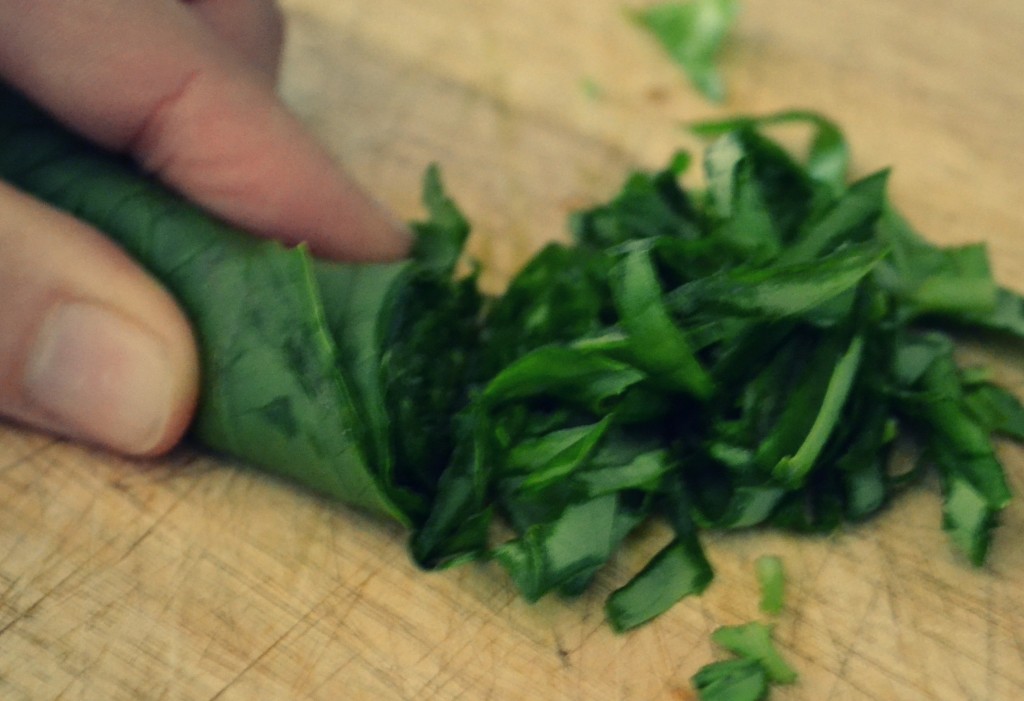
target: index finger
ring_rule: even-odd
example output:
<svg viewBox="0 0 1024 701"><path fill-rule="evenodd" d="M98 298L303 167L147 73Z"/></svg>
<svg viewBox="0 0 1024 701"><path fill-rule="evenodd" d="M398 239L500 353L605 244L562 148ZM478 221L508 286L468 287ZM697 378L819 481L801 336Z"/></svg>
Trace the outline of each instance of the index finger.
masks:
<svg viewBox="0 0 1024 701"><path fill-rule="evenodd" d="M354 183L277 99L271 87L184 4L158 0L97 0L69 3L58 0L14 0L0 2L0 74L67 125L108 148L130 153L145 167L174 188L220 216L256 234L292 243L307 242L317 254L353 260L380 260L403 256L409 243L403 227Z"/></svg>

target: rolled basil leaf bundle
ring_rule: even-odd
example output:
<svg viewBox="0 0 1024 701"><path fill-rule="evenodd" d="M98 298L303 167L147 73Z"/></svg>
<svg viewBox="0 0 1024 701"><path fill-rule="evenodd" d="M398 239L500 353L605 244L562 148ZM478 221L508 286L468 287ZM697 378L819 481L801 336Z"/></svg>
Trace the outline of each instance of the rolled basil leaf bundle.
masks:
<svg viewBox="0 0 1024 701"><path fill-rule="evenodd" d="M61 128L11 90L0 86L0 178L88 222L111 237L167 287L193 323L201 357L201 396L193 430L200 443L300 483L320 493L413 524L423 515L435 475L426 474L444 468L452 446L448 428L433 431L430 441L396 445L396 432L420 416L424 424L437 423L461 404L472 363L464 354L474 347L479 302L472 279L454 282L452 274L469 226L443 194L435 170L427 174L426 200L434 219L418 225L419 241L412 259L391 264L351 265L314 260L306 249L253 238L212 217L140 172L132 163L99 150ZM414 465L407 475L395 466Z"/></svg>

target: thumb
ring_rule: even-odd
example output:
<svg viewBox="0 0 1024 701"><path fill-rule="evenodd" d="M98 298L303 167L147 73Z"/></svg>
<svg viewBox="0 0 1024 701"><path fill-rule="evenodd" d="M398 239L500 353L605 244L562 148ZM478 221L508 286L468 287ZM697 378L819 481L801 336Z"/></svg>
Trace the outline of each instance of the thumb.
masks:
<svg viewBox="0 0 1024 701"><path fill-rule="evenodd" d="M97 444L122 453L150 456L176 444L189 422L197 391L196 353L188 325L168 294L140 270L115 245L84 224L0 183L0 284L6 297L0 308L0 414L51 432Z"/></svg>

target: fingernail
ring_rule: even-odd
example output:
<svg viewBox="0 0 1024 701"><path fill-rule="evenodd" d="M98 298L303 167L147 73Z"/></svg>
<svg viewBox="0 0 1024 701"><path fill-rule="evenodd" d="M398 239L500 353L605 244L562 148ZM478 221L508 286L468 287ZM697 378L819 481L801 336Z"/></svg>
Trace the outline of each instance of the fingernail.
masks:
<svg viewBox="0 0 1024 701"><path fill-rule="evenodd" d="M43 322L27 365L24 383L28 398L57 423L56 430L63 430L69 435L99 443L121 452L142 454L155 447L166 428L172 407L172 380L170 362L164 346L154 335L110 309L89 303L73 302L55 307Z"/></svg>

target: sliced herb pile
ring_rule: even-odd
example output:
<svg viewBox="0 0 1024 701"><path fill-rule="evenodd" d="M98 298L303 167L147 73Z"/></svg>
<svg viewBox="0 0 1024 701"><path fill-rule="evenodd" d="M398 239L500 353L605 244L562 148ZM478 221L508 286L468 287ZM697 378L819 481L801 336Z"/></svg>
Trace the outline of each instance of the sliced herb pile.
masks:
<svg viewBox="0 0 1024 701"><path fill-rule="evenodd" d="M550 244L528 263L498 298L483 298L472 276L454 275L470 227L430 170L425 184L430 220L416 225L419 237L412 259L387 266L343 265L313 260L304 249L253 240L210 218L121 162L69 136L11 93L0 94L0 177L104 229L166 284L191 317L200 341L205 380L194 434L206 444L338 499L397 518L412 528L411 551L418 564L431 568L485 558L496 560L531 602L551 592L572 596L584 590L634 529L653 518L667 522L675 536L634 578L608 597L607 616L616 631L639 626L710 583L713 574L699 541L701 530L769 526L820 533L879 512L911 479L933 466L942 479L944 528L973 563L983 563L995 523L1011 496L991 439L997 433L1024 439L1024 407L979 371L958 369L948 328L968 328L1024 336L1023 300L993 282L982 245L940 250L915 234L886 200L884 170L846 185L846 144L833 124L803 112L703 125L702 132L715 137L703 158L707 190L687 191L680 185L685 156L661 172L633 174L615 200L572 216L573 245ZM797 160L766 135L766 126L781 120L808 121L816 132L808 159ZM917 442L921 458L910 474L889 472L891 448L904 436Z"/></svg>

